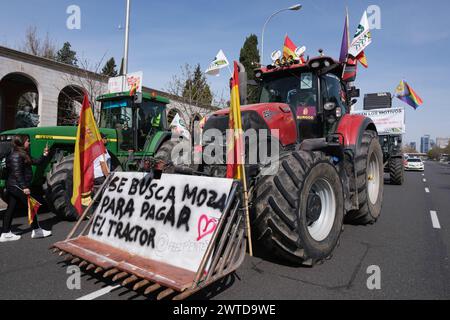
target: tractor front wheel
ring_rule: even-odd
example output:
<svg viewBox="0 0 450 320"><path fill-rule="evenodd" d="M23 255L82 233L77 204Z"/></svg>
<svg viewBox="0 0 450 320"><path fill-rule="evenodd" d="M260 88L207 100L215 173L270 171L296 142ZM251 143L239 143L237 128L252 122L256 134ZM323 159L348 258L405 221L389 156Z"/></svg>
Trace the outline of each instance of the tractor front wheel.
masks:
<svg viewBox="0 0 450 320"><path fill-rule="evenodd" d="M45 188L46 198L47 201L50 205L55 214L64 220L71 221L76 221L79 216L74 206L72 205L71 200L73 192L73 170L74 156L70 155L61 159L60 161L54 164L52 169L48 174Z"/></svg>
<svg viewBox="0 0 450 320"><path fill-rule="evenodd" d="M381 213L383 197L384 183L384 176L383 153L376 132L370 131L364 131L361 144L356 153L355 161L357 178L356 185L359 202L359 210L349 212L346 217L346 222L353 224L365 225L370 224L374 224L378 219Z"/></svg>
<svg viewBox="0 0 450 320"><path fill-rule="evenodd" d="M269 254L298 265L312 266L330 257L338 242L343 227L344 211L344 198L342 182L336 169L329 158L319 152L294 151L280 156L278 163L278 169L270 175L261 175L256 184L253 203L254 207L253 228L256 239Z"/></svg>

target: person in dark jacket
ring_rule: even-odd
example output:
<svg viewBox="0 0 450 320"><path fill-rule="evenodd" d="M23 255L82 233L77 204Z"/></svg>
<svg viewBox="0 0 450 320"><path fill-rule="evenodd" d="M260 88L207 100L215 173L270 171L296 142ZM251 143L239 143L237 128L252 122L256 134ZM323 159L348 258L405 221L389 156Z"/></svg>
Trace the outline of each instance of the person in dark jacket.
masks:
<svg viewBox="0 0 450 320"><path fill-rule="evenodd" d="M13 150L6 160L6 164L8 175L6 190L9 196L8 206L3 219L3 232L0 238L0 242L18 241L21 237L12 233L11 230L12 219L17 208L17 204L22 203L26 208L28 205L28 197L31 193L30 189L33 177L32 165L42 165L45 161L49 153L48 148L45 149L44 156L39 159L35 160L30 157L29 152L30 142L28 138L24 136L15 136L12 141ZM48 237L53 234L49 231L41 229L36 215L32 224L32 238L35 239Z"/></svg>

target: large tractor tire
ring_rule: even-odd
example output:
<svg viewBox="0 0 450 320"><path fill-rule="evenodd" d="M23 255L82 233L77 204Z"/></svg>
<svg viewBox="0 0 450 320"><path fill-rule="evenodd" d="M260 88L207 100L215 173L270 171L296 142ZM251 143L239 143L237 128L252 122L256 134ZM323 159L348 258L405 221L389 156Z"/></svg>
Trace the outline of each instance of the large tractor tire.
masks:
<svg viewBox="0 0 450 320"><path fill-rule="evenodd" d="M261 175L256 183L253 200L254 205L252 225L255 239L265 250L269 255L297 265L312 266L329 258L337 244L343 229L344 211L344 199L342 182L336 169L329 158L319 152L294 151L280 156L278 171L266 176Z"/></svg>
<svg viewBox="0 0 450 320"><path fill-rule="evenodd" d="M181 143L183 143L179 141L169 140L164 142L158 150L154 159L163 161L167 163L166 167L164 169L164 173L175 173L175 166L184 166L183 159L183 153L178 154L174 154L175 147Z"/></svg>
<svg viewBox="0 0 450 320"><path fill-rule="evenodd" d="M389 164L390 182L393 185L402 185L404 182L404 170L403 159L401 158L393 158L389 160Z"/></svg>
<svg viewBox="0 0 450 320"><path fill-rule="evenodd" d="M72 205L71 200L73 192L73 168L74 156L70 155L61 159L60 161L54 164L52 169L48 174L46 184L44 188L47 202L48 202L51 210L63 220L72 221L76 221L79 216L74 206Z"/></svg>
<svg viewBox="0 0 450 320"><path fill-rule="evenodd" d="M359 210L349 212L346 217L346 223L361 225L374 224L378 219L381 213L384 187L384 176L383 153L376 132L370 131L365 131L362 137L362 141L360 147L356 152L355 161L357 178L356 185L359 203Z"/></svg>

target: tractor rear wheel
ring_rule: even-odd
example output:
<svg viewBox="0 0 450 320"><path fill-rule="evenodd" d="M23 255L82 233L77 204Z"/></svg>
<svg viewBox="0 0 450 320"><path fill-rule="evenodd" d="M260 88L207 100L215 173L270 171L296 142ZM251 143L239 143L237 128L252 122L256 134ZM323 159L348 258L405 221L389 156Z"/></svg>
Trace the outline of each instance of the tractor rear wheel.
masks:
<svg viewBox="0 0 450 320"><path fill-rule="evenodd" d="M54 164L52 169L48 174L45 189L47 203L49 203L55 214L64 220L71 221L76 221L79 216L74 206L72 205L71 200L73 192L73 172L74 154L61 159L60 161Z"/></svg>
<svg viewBox="0 0 450 320"><path fill-rule="evenodd" d="M384 176L383 153L376 132L370 131L366 131L363 133L361 145L356 152L355 162L357 178L356 185L359 202L359 210L349 212L346 217L346 222L353 224L365 225L370 224L374 224L378 219L381 213L383 197L384 183Z"/></svg>
<svg viewBox="0 0 450 320"><path fill-rule="evenodd" d="M166 166L164 170L165 173L175 173L175 166L183 166L184 154L181 148L179 153L175 154L174 150L177 146L181 146L182 142L174 140L169 140L164 142L158 150L155 156L155 160L160 160L166 163Z"/></svg>
<svg viewBox="0 0 450 320"><path fill-rule="evenodd" d="M317 152L294 151L280 156L278 170L271 175L261 175L256 183L254 195L253 226L255 238L270 255L295 264L301 264L311 266L330 257L338 242L343 227L344 211L344 199L342 182L335 167L323 153Z"/></svg>
<svg viewBox="0 0 450 320"><path fill-rule="evenodd" d="M390 183L394 185L402 185L404 181L404 167L402 158L393 158L389 160L389 161Z"/></svg>

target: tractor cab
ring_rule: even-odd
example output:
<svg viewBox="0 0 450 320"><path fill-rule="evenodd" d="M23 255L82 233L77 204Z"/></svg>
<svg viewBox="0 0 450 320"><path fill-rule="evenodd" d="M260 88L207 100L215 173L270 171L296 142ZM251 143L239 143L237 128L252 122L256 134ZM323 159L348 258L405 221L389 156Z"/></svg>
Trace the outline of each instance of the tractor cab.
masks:
<svg viewBox="0 0 450 320"><path fill-rule="evenodd" d="M349 112L351 100L355 95L349 88L347 83L341 80L342 72L342 65L328 57L320 57L309 60L306 64L300 64L293 61L284 63L278 62L265 68L258 69L254 75L259 88L259 103L264 104L281 103L289 105L297 124L298 140L302 141L306 139L318 138L326 136L331 132L342 116Z"/></svg>
<svg viewBox="0 0 450 320"><path fill-rule="evenodd" d="M159 132L168 131L168 127L166 115L166 108L169 103L168 99L155 95L144 93L142 97L142 101L135 101L135 96L130 96L128 92L122 93L102 95L97 99L101 104L100 127L112 129L116 130L117 134L118 146L119 152L127 152L131 150L138 152L144 152L147 148L147 143Z"/></svg>

